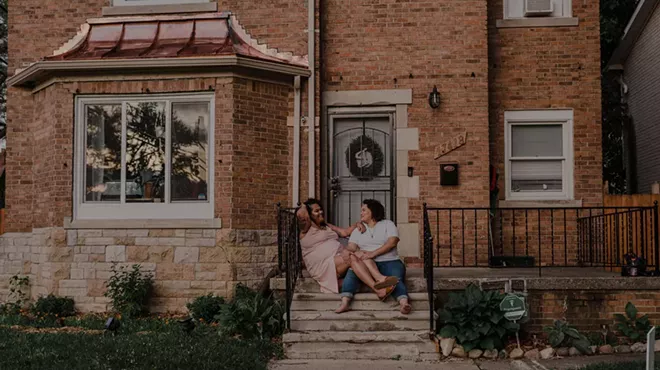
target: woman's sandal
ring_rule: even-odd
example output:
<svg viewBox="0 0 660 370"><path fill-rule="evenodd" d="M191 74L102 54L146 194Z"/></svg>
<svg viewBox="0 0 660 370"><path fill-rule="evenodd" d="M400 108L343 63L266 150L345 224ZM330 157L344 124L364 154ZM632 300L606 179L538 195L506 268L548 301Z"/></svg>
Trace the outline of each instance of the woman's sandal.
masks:
<svg viewBox="0 0 660 370"><path fill-rule="evenodd" d="M399 280L397 277L393 276L387 276L386 279L381 282L377 282L374 286L375 289L382 289L390 287L392 287L398 284Z"/></svg>
<svg viewBox="0 0 660 370"><path fill-rule="evenodd" d="M394 286L390 286L386 288L386 293L383 297L379 297L379 298L381 302L385 302L389 296L393 293L394 289Z"/></svg>

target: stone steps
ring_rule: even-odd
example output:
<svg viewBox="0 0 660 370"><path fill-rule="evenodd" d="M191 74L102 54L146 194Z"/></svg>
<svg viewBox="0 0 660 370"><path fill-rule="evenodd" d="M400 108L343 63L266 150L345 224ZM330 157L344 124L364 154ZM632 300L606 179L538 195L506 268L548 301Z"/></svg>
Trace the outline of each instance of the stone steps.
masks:
<svg viewBox="0 0 660 370"><path fill-rule="evenodd" d="M380 331L417 331L428 329L429 325L428 315L428 311L414 311L408 315L403 315L398 311L351 311L340 314L337 314L331 311L294 311L291 316L291 329L297 331L363 331L367 332Z"/></svg>
<svg viewBox="0 0 660 370"><path fill-rule="evenodd" d="M317 282L313 278L307 277L297 279L295 292L300 293L321 293L320 288ZM426 292L426 279L422 277L406 277L405 282L409 293L419 293ZM271 289L282 291L286 290L286 280L284 277L272 278L270 284ZM369 288L363 285L359 291L365 293L370 292Z"/></svg>
<svg viewBox="0 0 660 370"><path fill-rule="evenodd" d="M292 311L334 311L338 306L340 302L340 297L336 294L310 293L295 294L294 296L291 308ZM382 303L374 293L357 293L351 305L353 311L399 311L399 304L391 298ZM430 307L426 293L410 293L410 302L413 307L413 311L428 311Z"/></svg>
<svg viewBox="0 0 660 370"><path fill-rule="evenodd" d="M394 331L364 332L354 331L341 332L286 333L283 340L287 357L291 359L354 359L373 360L394 359L420 361L433 361L439 359L435 344L430 339L427 331L410 332Z"/></svg>

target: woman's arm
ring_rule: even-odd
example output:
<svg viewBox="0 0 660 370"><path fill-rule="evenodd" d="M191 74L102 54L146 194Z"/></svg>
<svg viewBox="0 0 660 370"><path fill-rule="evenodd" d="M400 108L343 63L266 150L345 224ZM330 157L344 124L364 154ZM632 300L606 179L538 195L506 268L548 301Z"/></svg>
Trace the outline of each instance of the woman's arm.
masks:
<svg viewBox="0 0 660 370"><path fill-rule="evenodd" d="M307 233L309 230L311 226L311 221L309 217L309 215L305 206L302 206L297 210L296 215L297 219L298 219L300 231L303 235Z"/></svg>
<svg viewBox="0 0 660 370"><path fill-rule="evenodd" d="M365 252L361 259L365 260L366 259L372 259L384 254L397 247L398 243L400 239L397 237L389 237L384 245L377 249L373 251Z"/></svg>
<svg viewBox="0 0 660 370"><path fill-rule="evenodd" d="M341 228L331 224L327 224L330 229L336 233L341 237L349 237L353 231L357 228L363 233L366 229L362 223L358 221L353 225L352 225L347 228Z"/></svg>

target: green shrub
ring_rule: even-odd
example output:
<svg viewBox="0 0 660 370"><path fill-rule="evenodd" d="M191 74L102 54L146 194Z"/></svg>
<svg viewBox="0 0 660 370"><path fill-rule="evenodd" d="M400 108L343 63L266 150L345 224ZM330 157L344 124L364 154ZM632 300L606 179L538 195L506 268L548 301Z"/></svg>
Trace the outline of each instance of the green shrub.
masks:
<svg viewBox="0 0 660 370"><path fill-rule="evenodd" d="M518 324L508 321L499 307L504 295L496 291L483 292L475 285L471 284L462 292L458 293L454 292L450 293L449 298L444 307L439 313L439 320L442 326L439 333L444 338L454 338L468 351L478 347L485 350L504 348L506 337L515 333L519 328Z"/></svg>
<svg viewBox="0 0 660 370"><path fill-rule="evenodd" d="M638 318L638 311L634 304L630 302L628 302L625 308L626 315L618 314L614 315L617 322L616 329L622 333L625 336L634 342L639 340L645 338L648 332L652 327L650 323L648 315L644 315Z"/></svg>
<svg viewBox="0 0 660 370"><path fill-rule="evenodd" d="M116 311L127 317L137 317L148 313L148 305L153 289L153 275L149 273L142 273L141 266L136 264L132 266L132 270L127 270L123 265L118 271L115 264L112 267L112 275L106 283L107 289L105 296L110 298L113 306Z"/></svg>
<svg viewBox="0 0 660 370"><path fill-rule="evenodd" d="M27 306L29 299L28 295L25 290L29 287L29 277L25 276L13 275L9 281L9 294L8 298L9 302L0 305L0 315L15 315L19 314L21 309Z"/></svg>
<svg viewBox="0 0 660 370"><path fill-rule="evenodd" d="M219 314L221 307L225 302L224 297L214 296L212 293L207 295L198 297L186 305L192 317L197 320L201 320L208 323L216 322L215 316Z"/></svg>
<svg viewBox="0 0 660 370"><path fill-rule="evenodd" d="M559 320L555 320L553 326L545 327L544 330L548 335L549 342L553 348L566 347L574 347L584 354L590 354L591 352L589 340L576 329L570 326L567 322Z"/></svg>
<svg viewBox="0 0 660 370"><path fill-rule="evenodd" d="M58 297L50 293L47 297L39 297L35 304L31 307L31 311L35 314L56 317L66 317L75 315L74 300L66 297Z"/></svg>
<svg viewBox="0 0 660 370"><path fill-rule="evenodd" d="M229 336L239 336L244 339L252 339L256 338L265 339L270 339L281 335L284 328L283 309L280 303L271 296L267 299L257 292L240 284L236 286L235 295L231 302L226 304L222 305L219 313L216 317L220 325L220 330L222 334Z"/></svg>

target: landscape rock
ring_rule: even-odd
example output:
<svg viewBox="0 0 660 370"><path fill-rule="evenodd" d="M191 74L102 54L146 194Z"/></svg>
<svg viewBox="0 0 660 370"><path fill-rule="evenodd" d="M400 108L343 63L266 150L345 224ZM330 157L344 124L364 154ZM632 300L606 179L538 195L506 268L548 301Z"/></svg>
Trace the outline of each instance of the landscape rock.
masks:
<svg viewBox="0 0 660 370"><path fill-rule="evenodd" d="M498 358L498 351L494 349L492 350L488 350L484 351L483 356L485 358L493 360Z"/></svg>
<svg viewBox="0 0 660 370"><path fill-rule="evenodd" d="M580 356L582 354L577 348L573 347L572 346L569 350L569 356Z"/></svg>
<svg viewBox="0 0 660 370"><path fill-rule="evenodd" d="M459 346L454 347L451 352L451 355L458 358L466 358L467 356L467 355L463 347L464 346L457 345Z"/></svg>
<svg viewBox="0 0 660 370"><path fill-rule="evenodd" d="M509 357L512 359L521 359L524 355L524 354L523 350L519 348L515 348L510 352Z"/></svg>
<svg viewBox="0 0 660 370"><path fill-rule="evenodd" d="M507 358L507 354L506 350L501 350L499 353L499 359L505 359Z"/></svg>
<svg viewBox="0 0 660 370"><path fill-rule="evenodd" d="M479 349L474 349L470 351L469 350L468 357L472 359L477 359L481 357L483 353L483 351Z"/></svg>
<svg viewBox="0 0 660 370"><path fill-rule="evenodd" d="M554 349L550 347L540 351L541 360L542 359L546 360L553 357L555 353L555 349Z"/></svg>
<svg viewBox="0 0 660 370"><path fill-rule="evenodd" d="M565 357L569 356L569 348L565 347L561 347L556 350L556 355L560 357Z"/></svg>
<svg viewBox="0 0 660 370"><path fill-rule="evenodd" d="M654 352L660 352L660 340L655 342Z"/></svg>
<svg viewBox="0 0 660 370"><path fill-rule="evenodd" d="M635 353L642 353L646 352L646 344L639 342L635 343L631 346L631 351Z"/></svg>
<svg viewBox="0 0 660 370"><path fill-rule="evenodd" d="M610 354L614 353L614 350L612 346L610 345L603 345L598 348L598 353L601 354Z"/></svg>
<svg viewBox="0 0 660 370"><path fill-rule="evenodd" d="M456 342L457 341L453 338L442 338L440 342L440 345L441 351L444 357L447 357L451 355L453 349Z"/></svg>
<svg viewBox="0 0 660 370"><path fill-rule="evenodd" d="M598 349L598 347L594 345L592 345L591 347L590 345L591 353L592 354L596 354Z"/></svg>
<svg viewBox="0 0 660 370"><path fill-rule="evenodd" d="M540 356L539 350L537 349L533 349L528 351L524 354L525 359L526 358L532 360L539 360Z"/></svg>
<svg viewBox="0 0 660 370"><path fill-rule="evenodd" d="M616 346L614 349L616 353L631 353L631 349L630 346L626 345L618 345L620 346Z"/></svg>

